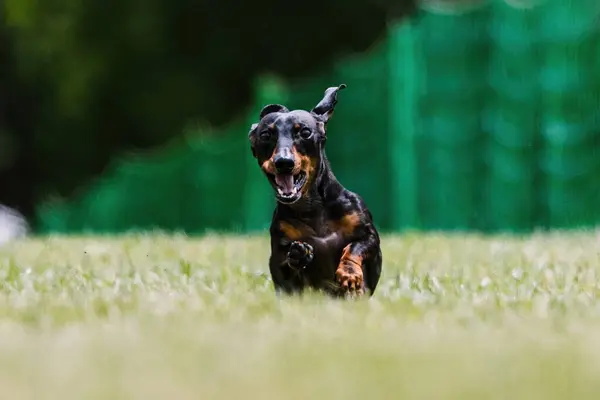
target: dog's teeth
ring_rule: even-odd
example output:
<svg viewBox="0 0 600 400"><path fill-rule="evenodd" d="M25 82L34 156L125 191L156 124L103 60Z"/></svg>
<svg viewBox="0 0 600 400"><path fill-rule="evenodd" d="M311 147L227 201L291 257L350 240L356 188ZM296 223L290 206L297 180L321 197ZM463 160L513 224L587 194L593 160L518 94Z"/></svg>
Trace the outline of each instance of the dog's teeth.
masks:
<svg viewBox="0 0 600 400"><path fill-rule="evenodd" d="M284 192L282 188L277 188L277 191L280 196L285 197L290 197L296 194L297 192L297 188L293 188L291 193L288 193Z"/></svg>

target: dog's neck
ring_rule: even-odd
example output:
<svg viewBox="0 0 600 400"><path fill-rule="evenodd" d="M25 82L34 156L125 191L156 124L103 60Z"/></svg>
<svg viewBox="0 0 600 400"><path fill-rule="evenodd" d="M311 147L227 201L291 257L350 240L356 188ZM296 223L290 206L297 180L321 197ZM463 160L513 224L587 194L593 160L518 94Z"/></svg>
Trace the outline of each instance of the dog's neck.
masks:
<svg viewBox="0 0 600 400"><path fill-rule="evenodd" d="M324 152L323 152L316 172L316 176L308 190L307 194L293 204L284 204L278 203L277 207L285 213L293 215L298 219L308 219L313 220L317 217L321 216L326 212L325 207L331 200L337 198L340 192L343 188L331 170L330 164Z"/></svg>

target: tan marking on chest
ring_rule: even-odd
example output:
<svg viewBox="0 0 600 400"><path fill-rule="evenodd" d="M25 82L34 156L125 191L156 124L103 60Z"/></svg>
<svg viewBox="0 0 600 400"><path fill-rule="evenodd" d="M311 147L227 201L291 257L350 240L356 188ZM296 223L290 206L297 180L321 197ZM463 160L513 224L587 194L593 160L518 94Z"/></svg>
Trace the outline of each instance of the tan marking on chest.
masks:
<svg viewBox="0 0 600 400"><path fill-rule="evenodd" d="M289 223L285 221L281 221L279 225L280 226L280 230L284 233L285 236L292 240L299 240L303 235L301 230Z"/></svg>
<svg viewBox="0 0 600 400"><path fill-rule="evenodd" d="M302 224L298 225L285 221L281 221L279 224L280 229L284 234L287 237L292 240L298 240L316 236L316 232L308 226Z"/></svg>

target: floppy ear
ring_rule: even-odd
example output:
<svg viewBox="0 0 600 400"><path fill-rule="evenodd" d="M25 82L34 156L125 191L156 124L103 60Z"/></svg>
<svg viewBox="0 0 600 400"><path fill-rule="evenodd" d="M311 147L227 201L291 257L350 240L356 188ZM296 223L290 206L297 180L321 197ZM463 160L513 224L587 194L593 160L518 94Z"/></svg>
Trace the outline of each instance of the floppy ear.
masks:
<svg viewBox="0 0 600 400"><path fill-rule="evenodd" d="M255 136L257 126L259 125L257 123L253 123L250 129L248 134L248 138L250 142L250 146L252 154L255 158L255 152L256 134Z"/></svg>
<svg viewBox="0 0 600 400"><path fill-rule="evenodd" d="M257 127L258 127L258 123L253 123L248 133L248 137L251 138L255 132Z"/></svg>
<svg viewBox="0 0 600 400"><path fill-rule="evenodd" d="M313 108L311 112L317 116L326 124L333 114L335 107L337 103L337 95L338 91L346 88L346 84L342 84L337 87L330 87L325 90L324 96L322 100Z"/></svg>
<svg viewBox="0 0 600 400"><path fill-rule="evenodd" d="M264 106L260 113L259 118L261 119L265 116L271 113L278 112L289 112L289 111L285 106L278 104L269 104L265 106Z"/></svg>

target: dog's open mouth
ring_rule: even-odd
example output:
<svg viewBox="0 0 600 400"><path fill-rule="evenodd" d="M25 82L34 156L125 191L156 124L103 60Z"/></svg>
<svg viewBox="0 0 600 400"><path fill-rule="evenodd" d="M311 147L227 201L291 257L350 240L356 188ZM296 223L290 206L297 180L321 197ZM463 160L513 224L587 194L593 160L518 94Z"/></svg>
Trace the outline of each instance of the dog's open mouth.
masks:
<svg viewBox="0 0 600 400"><path fill-rule="evenodd" d="M296 175L290 174L278 174L269 176L275 189L277 198L280 202L287 203L292 203L298 200L301 196L301 190L306 180L306 175L304 172L300 172Z"/></svg>

